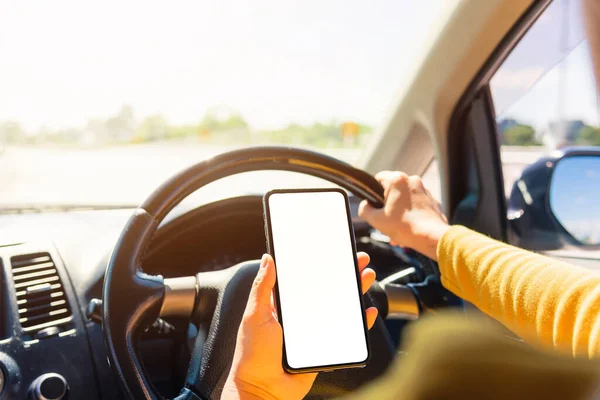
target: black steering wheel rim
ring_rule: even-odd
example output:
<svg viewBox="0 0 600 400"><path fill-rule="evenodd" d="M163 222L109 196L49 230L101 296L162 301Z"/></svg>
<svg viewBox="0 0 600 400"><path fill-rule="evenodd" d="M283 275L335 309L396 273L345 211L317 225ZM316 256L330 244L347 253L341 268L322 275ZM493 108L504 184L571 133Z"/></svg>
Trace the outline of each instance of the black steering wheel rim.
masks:
<svg viewBox="0 0 600 400"><path fill-rule="evenodd" d="M188 195L209 183L230 175L257 170L285 170L303 173L330 181L379 207L384 204L383 187L371 175L337 159L312 151L287 147L255 147L228 152L200 162L172 177L155 190L139 208L135 210L125 226L111 256L106 271L103 289L103 330L110 363L125 391L132 399L160 399L144 373L135 344L136 339L144 328L158 318L165 291L163 276L153 276L143 273L141 266L147 249L157 228L168 213ZM126 298L127 302L118 302L122 298Z"/></svg>
<svg viewBox="0 0 600 400"><path fill-rule="evenodd" d="M378 181L371 175L344 162L332 157L316 152L299 148L271 146L267 147L253 147L236 150L221 154L201 162L181 172L168 180L150 195L140 207L156 218L161 220L182 200L190 194L209 183L224 177L240 173L259 170L277 170L298 172L324 179L336 184L352 192L357 196L367 200L376 207L381 208L384 203L384 190Z"/></svg>

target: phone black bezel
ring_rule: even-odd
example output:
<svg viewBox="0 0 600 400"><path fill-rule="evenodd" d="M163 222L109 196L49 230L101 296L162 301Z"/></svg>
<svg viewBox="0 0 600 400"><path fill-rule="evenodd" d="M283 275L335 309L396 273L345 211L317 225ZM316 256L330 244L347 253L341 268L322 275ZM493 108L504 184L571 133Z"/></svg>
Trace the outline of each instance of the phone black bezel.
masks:
<svg viewBox="0 0 600 400"><path fill-rule="evenodd" d="M298 368L294 368L290 366L287 360L285 341L285 329L283 329L283 317L280 304L278 282L275 285L275 299L279 321L282 327L283 337L283 357L282 362L284 370L290 373L298 373L321 372L352 368L361 368L366 366L371 356L371 349L366 318L364 300L361 284L356 253L356 246L354 230L352 222L348 195L344 190L336 188L328 188L326 189L275 189L268 192L263 196L263 213L267 251L275 260L274 243L272 233L270 212L269 205L269 199L272 195L285 194L310 193L336 192L342 194L345 203L348 226L348 230L351 241L356 279L357 288L362 315L364 333L367 349L367 357L361 361L349 363Z"/></svg>

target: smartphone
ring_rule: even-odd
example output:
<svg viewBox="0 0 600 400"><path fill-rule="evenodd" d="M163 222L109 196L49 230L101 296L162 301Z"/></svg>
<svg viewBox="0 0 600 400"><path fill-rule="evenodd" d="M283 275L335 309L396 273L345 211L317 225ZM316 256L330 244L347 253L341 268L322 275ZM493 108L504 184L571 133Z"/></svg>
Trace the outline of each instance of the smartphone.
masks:
<svg viewBox="0 0 600 400"><path fill-rule="evenodd" d="M357 260L355 242L347 194L343 190L333 189L270 190L263 198L265 225L268 251L275 260L277 275L275 298L279 321L283 329L283 367L287 372L298 373L324 371L365 366L370 358L370 348Z"/></svg>

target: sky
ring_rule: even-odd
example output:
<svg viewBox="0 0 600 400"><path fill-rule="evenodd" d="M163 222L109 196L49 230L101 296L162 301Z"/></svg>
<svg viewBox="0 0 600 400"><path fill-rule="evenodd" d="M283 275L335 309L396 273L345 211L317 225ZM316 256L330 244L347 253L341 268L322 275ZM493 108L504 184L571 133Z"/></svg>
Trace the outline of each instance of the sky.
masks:
<svg viewBox="0 0 600 400"><path fill-rule="evenodd" d="M501 118L509 117L526 122L539 129L543 129L550 122L554 122L563 117L571 120L580 119L589 124L599 126L600 122L598 116L598 102L595 81L593 74L587 41L581 41L562 62L542 75L529 90L522 90L522 97L508 107L500 114ZM561 73L564 73L564 84L561 92ZM528 74L524 70L523 75Z"/></svg>
<svg viewBox="0 0 600 400"><path fill-rule="evenodd" d="M73 0L42 1L0 2L0 121L18 120L29 130L83 126L89 118L101 118L114 115L124 103L133 106L139 119L152 114L162 114L172 123L197 123L208 109L240 111L254 129L281 127L293 122L304 123L350 120L377 125L394 106L395 94L443 6L450 6L456 0L378 0L366 2L361 0L295 1L267 0L178 1L166 2L136 0L92 2ZM598 106L578 0L555 0L505 62L491 83L498 116L517 118L540 128L559 116L599 124ZM565 99L559 100L559 70L567 71ZM567 43L560 42L564 26L568 26Z"/></svg>
<svg viewBox="0 0 600 400"><path fill-rule="evenodd" d="M308 0L298 1L264 0L175 1L163 2L145 0L88 2L76 0L0 2L0 120L18 120L29 130L82 126L89 118L113 116L123 104L132 104L139 118L159 112L172 123L197 123L209 108L232 109L241 112L253 128L275 128L292 122L309 123L317 121L352 120L376 125L386 114L403 77L441 9L455 1L433 0L418 2L411 0Z"/></svg>
<svg viewBox="0 0 600 400"><path fill-rule="evenodd" d="M585 35L580 4L578 0L556 0L550 5L527 33L505 61L490 82L491 89L498 119L513 118L529 124L538 129L544 129L549 123L562 119L583 119L587 124L600 125L598 100L588 44ZM561 75L564 79L561 84Z"/></svg>

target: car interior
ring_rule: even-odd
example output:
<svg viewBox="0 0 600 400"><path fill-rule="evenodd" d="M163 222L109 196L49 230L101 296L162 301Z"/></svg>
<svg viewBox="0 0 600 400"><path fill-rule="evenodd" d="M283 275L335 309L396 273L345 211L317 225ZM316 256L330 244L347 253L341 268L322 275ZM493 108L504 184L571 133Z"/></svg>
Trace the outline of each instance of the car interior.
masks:
<svg viewBox="0 0 600 400"><path fill-rule="evenodd" d="M524 192L506 193L493 92L490 80L540 17L556 3L548 0L462 0L444 8L407 76L382 129L376 130L363 152L361 169L316 151L285 146L251 147L228 151L196 163L164 181L138 207L52 208L45 210L6 210L0 214L0 250L2 315L0 319L0 398L70 399L192 399L219 398L231 364L237 331L261 255L266 251L262 198L264 191L259 188L253 193L234 193L212 201L183 201L213 183L235 175L258 174L273 170L312 176L309 184L340 187L349 193L357 250L369 253L378 281L366 296L366 304L378 306L379 317L369 334L373 352L367 367L320 374L307 399L331 398L351 392L381 376L401 354L403 328L421 316L447 308L476 311L441 286L434 261L409 249L399 247L358 217L358 205L363 199L380 208L384 191L372 175L381 170L401 170L420 177L435 168L442 206L451 223L460 224L497 239L591 268L600 265L596 243L575 254L566 250L584 247L549 213L552 224L535 226L535 230L547 232L545 245L539 244L531 234L530 212L517 198ZM556 154L539 165L558 165L567 157L599 155L597 147ZM544 204L548 190L539 193ZM285 182L268 182L272 185L285 186Z"/></svg>

